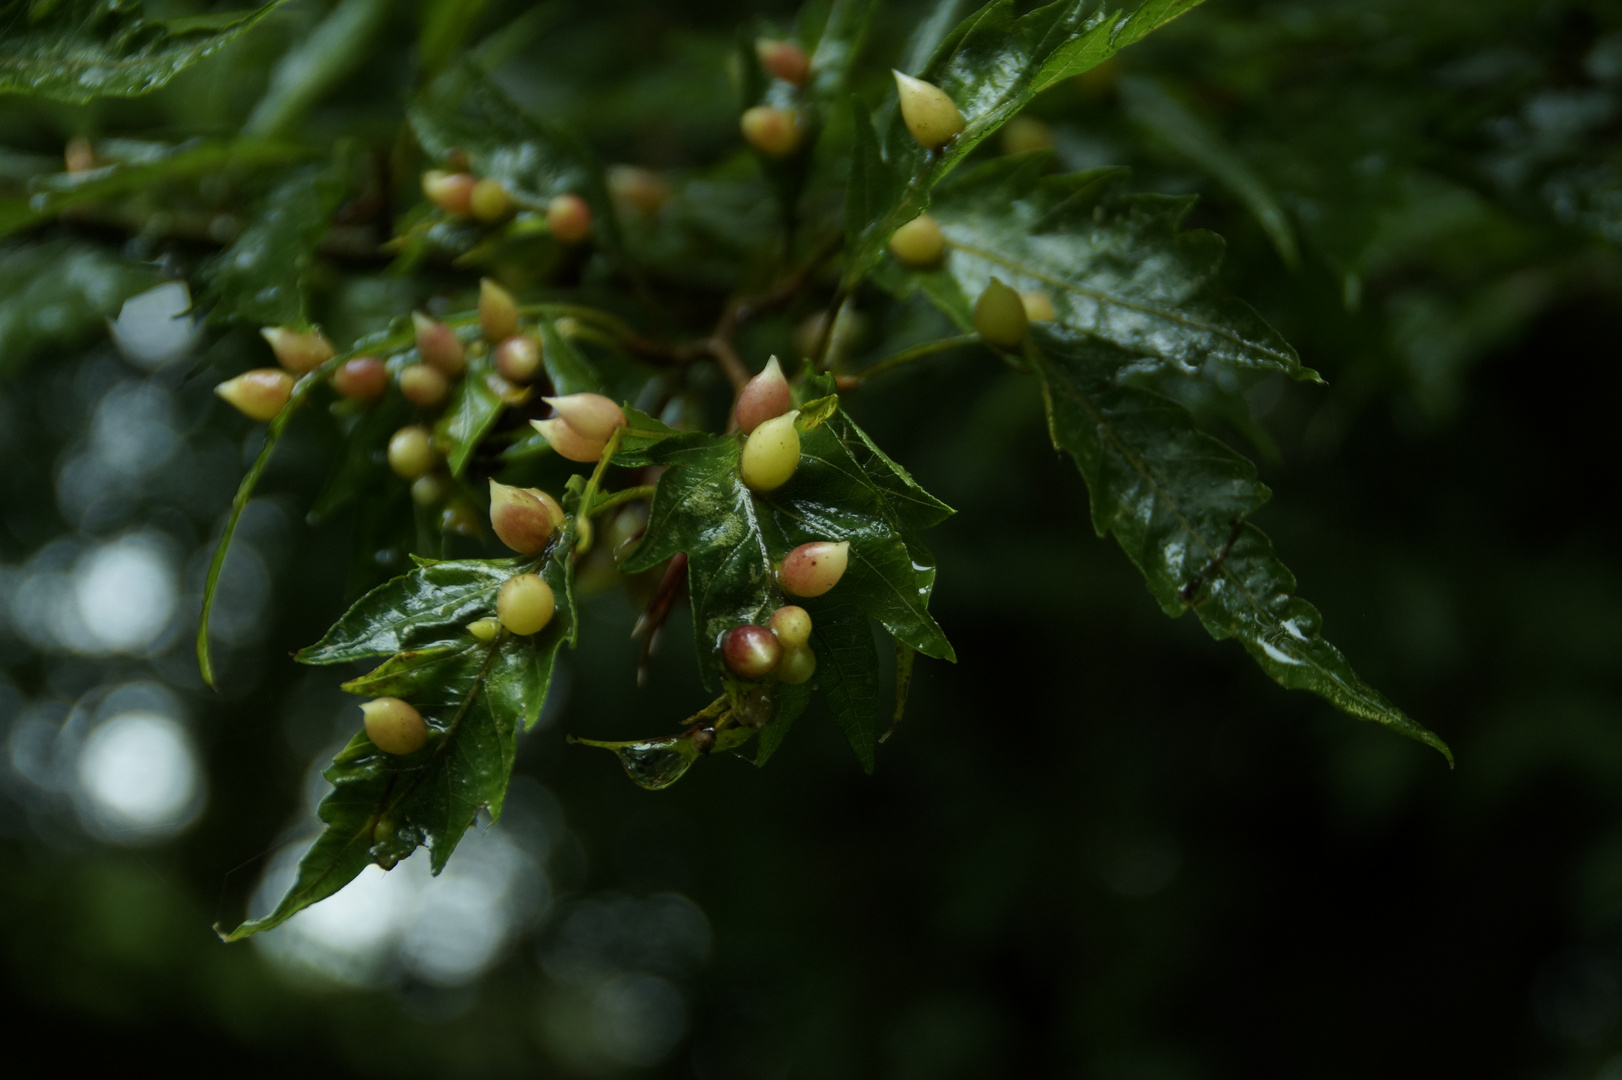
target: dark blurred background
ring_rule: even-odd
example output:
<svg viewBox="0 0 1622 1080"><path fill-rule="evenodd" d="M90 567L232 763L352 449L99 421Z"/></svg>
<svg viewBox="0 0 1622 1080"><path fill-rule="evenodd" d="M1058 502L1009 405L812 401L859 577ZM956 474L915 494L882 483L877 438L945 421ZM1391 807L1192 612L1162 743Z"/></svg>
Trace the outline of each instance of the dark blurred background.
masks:
<svg viewBox="0 0 1622 1080"><path fill-rule="evenodd" d="M1622 9L1607 3L1208 2L1111 64L1037 100L1022 137L1051 141L1063 166L1131 165L1133 190L1200 194L1189 221L1230 241L1222 287L1258 306L1330 385L1254 384L1243 416L1193 397L1189 406L1258 463L1276 498L1257 517L1362 675L1453 746L1458 762L1270 683L1237 647L1162 615L1117 547L1093 536L1080 477L1047 443L1036 389L972 349L873 383L847 401L858 422L958 513L929 537L941 564L934 608L961 662L920 662L907 718L866 777L826 714L809 712L766 769L720 757L663 793L634 788L608 755L564 744L565 732L615 739L648 734L699 696L685 615L674 620L647 689L636 689L632 602L612 591L592 599L541 726L521 739L519 775L500 825L470 835L439 880L413 858L244 945L213 935L283 887L325 787L318 773L357 719L330 672L293 665L349 597L353 520L304 524L333 447L318 423L295 430L246 519L221 596L222 691L202 687L191 651L200 584L219 524L258 435L209 391L256 344L250 330L154 321L122 301L194 267L209 245L152 226L70 221L11 236L0 256L0 1028L62 1064L162 1063L173 1071L481 1076L895 1077L1067 1076L1167 1080L1265 1075L1622 1078L1622 588L1614 436L1622 381ZM584 132L605 158L664 169L675 185L759 185L739 148L725 54L755 8L620 3L485 6L469 42L509 31L497 76L522 103ZM19 191L76 136L154 140L234 133L256 106L279 56L308 38L332 5L299 1L152 97L69 108L0 98L0 181ZM369 27L351 65L300 121L298 136L392 142L412 75L421 10L399 3ZM333 266L323 316L355 327L414 298L381 264ZM875 103L924 6L892 3L877 15L857 89ZM862 301L872 334L902 315L876 295Z"/></svg>

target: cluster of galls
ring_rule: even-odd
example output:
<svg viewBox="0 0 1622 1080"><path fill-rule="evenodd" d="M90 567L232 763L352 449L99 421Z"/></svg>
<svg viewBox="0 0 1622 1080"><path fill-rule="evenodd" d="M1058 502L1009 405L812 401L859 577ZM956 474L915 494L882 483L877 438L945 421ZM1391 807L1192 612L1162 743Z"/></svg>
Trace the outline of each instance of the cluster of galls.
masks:
<svg viewBox="0 0 1622 1080"><path fill-rule="evenodd" d="M974 326L983 341L997 348L1014 349L1022 343L1029 323L1051 321L1056 318L1055 306L1045 292L1037 290L1018 292L994 276L977 299L973 313ZM923 214L898 228L892 235L889 245L890 253L903 265L912 269L930 269L940 265L949 244L937 221L931 215Z"/></svg>
<svg viewBox="0 0 1622 1080"><path fill-rule="evenodd" d="M786 483L798 468L800 442L796 421L800 412L791 408L791 392L776 357L771 357L763 371L748 382L739 395L736 408L738 428L747 435L740 459L740 476L747 487L758 493L771 492ZM801 607L790 605L776 609L766 626L747 624L732 628L721 640L722 660L740 679L757 680L772 676L783 683L800 684L811 678L817 664L809 643L812 626L810 615ZM787 555L778 569L778 582L784 593L801 599L819 596L834 588L848 565L849 542L819 541L800 545Z"/></svg>
<svg viewBox="0 0 1622 1080"><path fill-rule="evenodd" d="M424 196L451 217L476 220L487 225L498 225L513 215L521 206L500 180L488 177L478 178L466 171L429 170L422 175L421 183ZM544 217L550 233L561 243L572 245L585 241L591 234L592 218L590 207L581 196L570 192L554 196L544 204Z"/></svg>
<svg viewBox="0 0 1622 1080"><path fill-rule="evenodd" d="M774 158L789 158L796 154L804 144L809 125L804 110L797 106L786 107L762 104L746 109L740 118L740 130L746 142L759 153ZM810 59L801 46L791 41L760 39L756 42L757 59L763 69L774 78L796 89L803 87L810 77Z"/></svg>

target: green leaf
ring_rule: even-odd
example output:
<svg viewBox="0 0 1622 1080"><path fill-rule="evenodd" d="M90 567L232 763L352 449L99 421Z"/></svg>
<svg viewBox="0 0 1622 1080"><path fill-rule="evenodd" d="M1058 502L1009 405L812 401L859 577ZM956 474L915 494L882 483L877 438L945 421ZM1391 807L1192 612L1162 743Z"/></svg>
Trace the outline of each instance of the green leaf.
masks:
<svg viewBox="0 0 1622 1080"><path fill-rule="evenodd" d="M776 688L773 717L760 732L755 761L757 767L764 766L781 745L793 723L810 703L814 683L808 682L797 685L781 685Z"/></svg>
<svg viewBox="0 0 1622 1080"><path fill-rule="evenodd" d="M558 648L574 638L576 625L570 588L572 529L563 530L540 569L558 599L554 619L540 634L524 637L503 633L493 642L482 642L445 614L465 610L482 619L494 613L494 590L483 587L527 568L510 562L434 562L376 589L353 607L322 643L299 654L305 662L332 663L339 652L350 658L372 655L387 641L410 643L370 673L344 684L347 691L371 697L392 695L409 701L421 712L432 730L428 743L412 755L383 754L360 732L323 775L335 786L318 811L327 828L301 861L295 885L269 915L244 923L225 937L233 941L274 927L302 909L338 891L371 862L390 867L422 846L429 849L433 873L439 873L481 808L499 818L514 763L518 724L533 725L542 710ZM483 607L466 607L472 593L482 595Z"/></svg>
<svg viewBox="0 0 1622 1080"><path fill-rule="evenodd" d="M286 135L297 126L310 108L366 59L369 46L393 8L392 0L340 0L313 30L290 48L273 69L268 87L243 126L244 136L262 138Z"/></svg>
<svg viewBox="0 0 1622 1080"><path fill-rule="evenodd" d="M142 16L142 4L128 0L69 0L63 3L45 4L14 5L5 34L0 37L0 92L38 96L81 104L101 96L137 96L159 89L179 73L221 48L282 4L277 0L252 9L176 19L149 19Z"/></svg>
<svg viewBox="0 0 1622 1080"><path fill-rule="evenodd" d="M829 106L843 97L850 73L868 32L877 4L874 0L835 0L811 56L811 72L807 90L809 98Z"/></svg>
<svg viewBox="0 0 1622 1080"><path fill-rule="evenodd" d="M55 219L66 211L133 195L144 194L163 184L232 169L257 170L282 162L310 156L309 148L255 141L209 142L194 140L136 160L77 173L59 173L37 178L31 183L32 194L26 199L0 200L0 236Z"/></svg>
<svg viewBox="0 0 1622 1080"><path fill-rule="evenodd" d="M956 103L966 122L959 136L936 152L927 151L912 138L897 111L888 125L883 142L884 159L899 194L886 205L861 215L847 203L848 263L844 286L847 291L876 261L895 229L929 208L931 189L971 152L1048 86L1094 67L1196 5L1202 0L1147 0L1130 15L1106 12L1096 0L1059 0L1016 18L1013 0L994 0L966 19L944 39L922 71L905 72L939 86ZM875 168L859 142L856 167L870 178ZM872 202L872 192L884 187L867 180L861 197L865 206ZM858 118L858 138L867 121Z"/></svg>
<svg viewBox="0 0 1622 1080"><path fill-rule="evenodd" d="M567 337L557 331L552 319L541 318L537 324L543 347L543 364L556 395L564 395L583 392L598 392L601 384L595 370Z"/></svg>
<svg viewBox="0 0 1622 1080"><path fill-rule="evenodd" d="M348 189L349 154L340 152L329 163L313 163L295 168L273 188L236 239L203 271L210 284L207 300L215 306L211 317L238 319L261 326L299 324L306 322L307 273L334 214Z"/></svg>
<svg viewBox="0 0 1622 1080"><path fill-rule="evenodd" d="M1315 371L1302 365L1294 349L1249 305L1218 293L1214 285L1226 246L1214 233L1180 228L1193 199L1147 195L1107 198L1107 189L1118 174L1111 170L1041 178L1042 154L1003 159L983 166L941 190L932 211L949 243L941 270L905 274L887 267L886 283L919 288L963 328L972 328L971 304L994 275L1017 290L1041 290L1052 300L1059 322L1174 370L1192 374L1208 362L1257 371L1280 371L1300 380L1321 381Z"/></svg>
<svg viewBox="0 0 1622 1080"><path fill-rule="evenodd" d="M65 240L56 240L36 245L16 246L0 251L0 378L13 378L31 359L48 351L76 345L106 334L104 319L116 315L123 301L162 280L151 268L132 264L97 245Z"/></svg>
<svg viewBox="0 0 1622 1080"><path fill-rule="evenodd" d="M1195 427L1188 411L1172 400L1126 381L1135 360L1132 354L1069 330L1035 327L1027 354L1043 386L1052 442L1073 456L1088 486L1093 524L1100 536L1111 533L1142 574L1163 611L1176 617L1191 608L1214 639L1237 637L1265 672L1285 687L1310 690L1354 716L1382 724L1437 749L1452 762L1451 752L1440 738L1413 721L1357 676L1342 654L1320 634L1320 612L1296 594L1296 579L1275 555L1267 537L1246 519L1270 497L1249 461Z"/></svg>
<svg viewBox="0 0 1622 1080"><path fill-rule="evenodd" d="M435 425L435 441L444 453L451 475L460 477L473 453L492 429L509 402L490 380L495 371L488 354L472 359L463 377L455 383L443 413Z"/></svg>
<svg viewBox="0 0 1622 1080"><path fill-rule="evenodd" d="M337 464L329 470L326 483L306 516L311 524L318 524L362 494L388 490L389 486L399 482L387 464L386 449L390 436L411 420L412 408L404 399L391 396L343 419L344 441Z"/></svg>
<svg viewBox="0 0 1622 1080"><path fill-rule="evenodd" d="M1283 262L1292 269L1299 265L1299 251L1293 227L1266 182L1251 167L1220 135L1155 81L1141 78L1122 78L1119 83L1122 101L1128 115L1221 183L1251 212L1268 236Z"/></svg>

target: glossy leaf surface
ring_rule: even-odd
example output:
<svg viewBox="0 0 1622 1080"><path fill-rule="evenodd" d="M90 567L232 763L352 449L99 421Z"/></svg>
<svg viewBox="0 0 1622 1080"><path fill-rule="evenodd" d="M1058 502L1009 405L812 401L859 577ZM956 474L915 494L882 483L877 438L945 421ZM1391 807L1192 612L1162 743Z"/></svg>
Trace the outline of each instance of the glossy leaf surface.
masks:
<svg viewBox="0 0 1622 1080"><path fill-rule="evenodd" d="M77 104L105 96L126 97L145 94L163 86L182 71L223 47L281 4L281 0L238 11L170 19L144 18L141 4L132 0L70 0L53 4L14 4L5 36L0 37L0 92L34 95Z"/></svg>
<svg viewBox="0 0 1622 1080"><path fill-rule="evenodd" d="M1285 687L1312 691L1356 717L1380 723L1451 756L1445 744L1360 679L1343 656L1322 634L1320 612L1296 593L1296 579L1274 553L1268 537L1246 519L1271 496L1256 478L1255 466L1220 441L1197 430L1186 409L1172 400L1128 382L1133 355L1068 329L1037 328L1027 354L1042 384L1053 445L1072 454L1088 486L1093 524L1099 535L1113 534L1168 616L1192 610L1215 639L1238 638L1266 673Z"/></svg>

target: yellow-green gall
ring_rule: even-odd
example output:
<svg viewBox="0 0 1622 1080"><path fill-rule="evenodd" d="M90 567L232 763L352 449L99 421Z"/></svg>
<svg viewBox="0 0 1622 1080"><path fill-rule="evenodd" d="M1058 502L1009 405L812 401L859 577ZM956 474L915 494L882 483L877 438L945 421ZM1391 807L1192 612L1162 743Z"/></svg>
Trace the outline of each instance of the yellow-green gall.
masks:
<svg viewBox="0 0 1622 1080"><path fill-rule="evenodd" d="M740 118L740 129L746 142L755 150L769 157L786 158L796 153L802 146L806 132L804 121L798 109L759 105L747 109Z"/></svg>
<svg viewBox="0 0 1622 1080"><path fill-rule="evenodd" d="M426 723L418 710L404 700L394 697L383 697L368 702L360 706L363 712L365 732L372 743L386 753L393 755L406 755L418 750L427 742L428 730Z"/></svg>
<svg viewBox="0 0 1622 1080"><path fill-rule="evenodd" d="M431 407L441 404L449 394L450 384L445 374L437 368L424 364L413 364L402 369L399 374L398 381L402 395L415 404L424 407Z"/></svg>
<svg viewBox="0 0 1622 1080"><path fill-rule="evenodd" d="M951 98L937 86L892 69L897 87L900 112L905 126L919 144L930 151L942 147L962 131L965 123L964 118Z"/></svg>
<svg viewBox="0 0 1622 1080"><path fill-rule="evenodd" d="M471 215L471 196L477 181L472 175L464 172L449 172L441 170L430 170L423 173L421 180L422 191L427 198L446 213L458 217L467 217Z"/></svg>
<svg viewBox="0 0 1622 1080"><path fill-rule="evenodd" d="M469 197L469 206L474 217L487 224L494 224L505 220L513 211L514 201L506 186L499 180L492 178L485 178L477 181L472 187Z"/></svg>
<svg viewBox="0 0 1622 1080"><path fill-rule="evenodd" d="M913 268L926 268L936 265L944 254L946 241L937 221L931 215L923 214L901 226L893 233L889 245L890 253L904 265Z"/></svg>
<svg viewBox="0 0 1622 1080"><path fill-rule="evenodd" d="M555 608L555 597L552 589L538 574L529 573L514 576L501 586L497 599L497 616L503 626L513 634L523 636L535 634L546 627L552 619Z"/></svg>
<svg viewBox="0 0 1622 1080"><path fill-rule="evenodd" d="M1046 293L1038 290L1020 291L1020 298L1025 311L1028 322L1049 322L1056 320L1056 312L1052 301Z"/></svg>
<svg viewBox="0 0 1622 1080"><path fill-rule="evenodd" d="M480 280L480 291L478 305L478 315L483 335L487 341L498 342L515 334L518 327L518 309L516 301L509 291L489 277Z"/></svg>
<svg viewBox="0 0 1622 1080"><path fill-rule="evenodd" d="M1026 337L1028 316L1021 295L994 276L976 301L973 316L975 329L983 341L992 346L1005 349L1016 348Z"/></svg>
<svg viewBox="0 0 1622 1080"><path fill-rule="evenodd" d="M769 620L769 625L783 647L790 650L802 647L808 643L812 628L812 622L809 614L804 608L793 605L786 605L775 610Z"/></svg>
<svg viewBox="0 0 1622 1080"><path fill-rule="evenodd" d="M397 430L388 443L387 456L390 467L400 477L413 481L430 472L439 463L439 455L433 444L430 432L421 426L411 425Z"/></svg>
<svg viewBox="0 0 1622 1080"><path fill-rule="evenodd" d="M774 672L776 679L785 684L798 685L807 681L814 675L817 663L815 654L811 648L803 645L793 648L785 648L781 659Z"/></svg>
<svg viewBox="0 0 1622 1080"><path fill-rule="evenodd" d="M494 640L502 628L498 619L486 618L469 623L466 628L474 637L481 641L488 642Z"/></svg>
<svg viewBox="0 0 1622 1080"><path fill-rule="evenodd" d="M592 214L589 206L583 198L576 194L566 193L553 197L548 203L545 216L549 230L559 242L570 245L581 243L590 235L592 226Z"/></svg>
<svg viewBox="0 0 1622 1080"><path fill-rule="evenodd" d="M792 410L784 415L764 421L748 436L741 455L740 470L743 482L754 492L767 492L779 488L791 478L797 468L800 452L800 439L795 424L799 410Z"/></svg>
<svg viewBox="0 0 1622 1080"><path fill-rule="evenodd" d="M281 366L295 374L304 374L314 369L335 355L334 347L317 328L301 331L286 327L263 327L260 334L269 345Z"/></svg>
<svg viewBox="0 0 1622 1080"><path fill-rule="evenodd" d="M286 371L276 368L263 368L248 371L215 387L215 393L245 415L257 421L267 421L272 419L289 403L294 385L294 377Z"/></svg>

